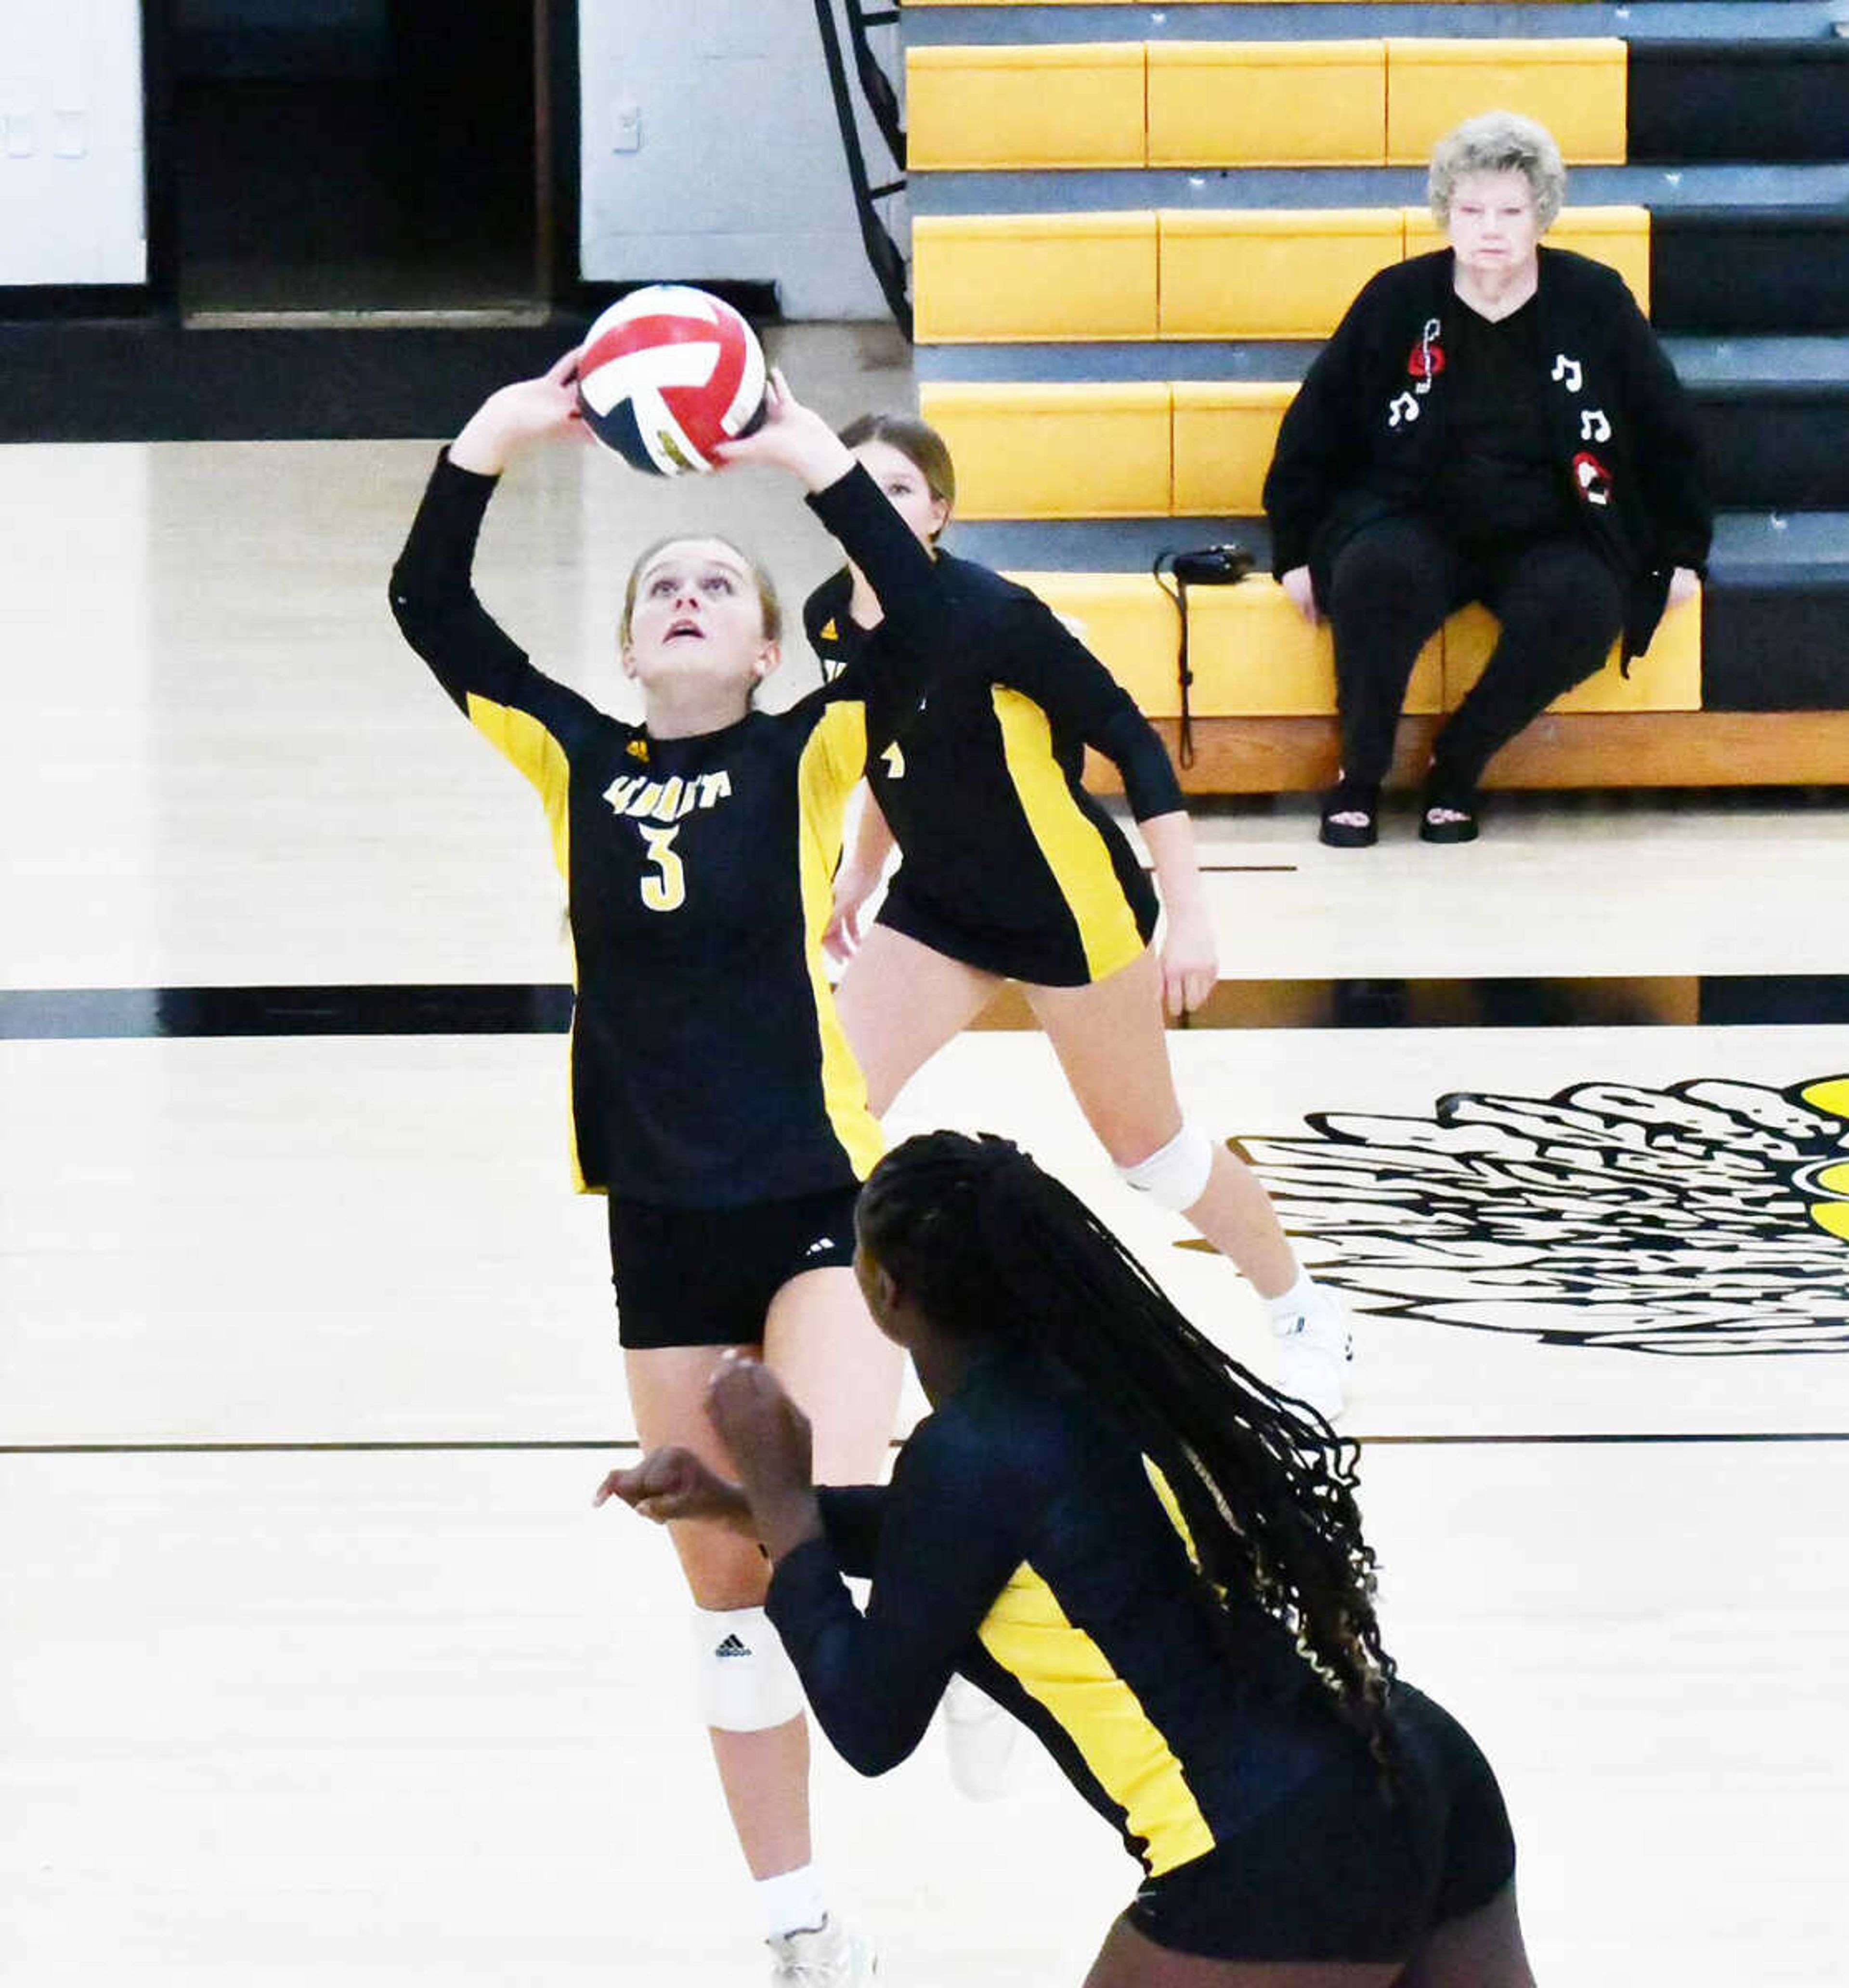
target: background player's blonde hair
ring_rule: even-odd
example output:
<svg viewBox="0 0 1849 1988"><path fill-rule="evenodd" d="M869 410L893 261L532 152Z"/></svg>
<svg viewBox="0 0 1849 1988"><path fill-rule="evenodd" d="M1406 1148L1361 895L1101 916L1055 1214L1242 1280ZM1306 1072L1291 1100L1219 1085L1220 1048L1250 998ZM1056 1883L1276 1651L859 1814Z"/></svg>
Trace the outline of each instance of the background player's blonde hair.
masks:
<svg viewBox="0 0 1849 1988"><path fill-rule="evenodd" d="M1526 177L1533 191L1540 228L1543 231L1557 218L1564 198L1567 174L1559 147L1551 134L1538 122L1511 111L1496 110L1465 120L1439 140L1432 155L1427 189L1432 215L1441 228L1447 226L1455 187L1460 180L1474 174L1519 171Z"/></svg>
<svg viewBox="0 0 1849 1988"><path fill-rule="evenodd" d="M717 534L692 534L683 532L662 538L645 548L635 560L627 577L618 630L620 644L628 646L640 579L646 567L669 547L678 544L712 543L725 546L743 563L752 578L760 606L763 634L766 641L780 642L783 631L783 613L775 587L766 570L755 557L731 540Z"/></svg>

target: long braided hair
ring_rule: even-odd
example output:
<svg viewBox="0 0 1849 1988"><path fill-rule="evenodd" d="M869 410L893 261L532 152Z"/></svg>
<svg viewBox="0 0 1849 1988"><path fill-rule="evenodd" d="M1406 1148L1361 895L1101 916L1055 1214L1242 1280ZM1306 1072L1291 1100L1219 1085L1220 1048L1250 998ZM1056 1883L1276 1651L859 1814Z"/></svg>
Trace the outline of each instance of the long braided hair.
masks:
<svg viewBox="0 0 1849 1988"><path fill-rule="evenodd" d="M1198 1573L1222 1618L1249 1597L1282 1625L1348 1721L1366 1735L1382 1767L1391 1769L1394 1754L1382 1711L1394 1668L1381 1645L1374 1606L1375 1560L1363 1537L1355 1496L1357 1451L1310 1410L1271 1388L1208 1340L1177 1310L1144 1267L1084 1204L1006 1139L941 1131L909 1138L881 1160L859 1199L857 1229L864 1249L938 1329L967 1341L1012 1341L1050 1355L1077 1380L1095 1407L1125 1431L1170 1486L1191 1536Z"/></svg>

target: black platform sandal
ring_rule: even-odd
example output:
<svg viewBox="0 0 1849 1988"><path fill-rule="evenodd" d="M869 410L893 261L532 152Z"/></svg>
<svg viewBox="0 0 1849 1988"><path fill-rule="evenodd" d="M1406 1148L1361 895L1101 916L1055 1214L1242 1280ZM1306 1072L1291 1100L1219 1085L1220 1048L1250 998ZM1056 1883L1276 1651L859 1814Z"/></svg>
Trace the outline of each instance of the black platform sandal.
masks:
<svg viewBox="0 0 1849 1988"><path fill-rule="evenodd" d="M1377 840L1379 787L1342 779L1326 796L1322 806L1319 840L1328 847L1349 848L1371 847Z"/></svg>
<svg viewBox="0 0 1849 1988"><path fill-rule="evenodd" d="M1418 833L1422 841L1440 844L1463 844L1476 840L1479 832L1476 797L1473 789L1447 789L1434 785L1428 787L1422 803Z"/></svg>

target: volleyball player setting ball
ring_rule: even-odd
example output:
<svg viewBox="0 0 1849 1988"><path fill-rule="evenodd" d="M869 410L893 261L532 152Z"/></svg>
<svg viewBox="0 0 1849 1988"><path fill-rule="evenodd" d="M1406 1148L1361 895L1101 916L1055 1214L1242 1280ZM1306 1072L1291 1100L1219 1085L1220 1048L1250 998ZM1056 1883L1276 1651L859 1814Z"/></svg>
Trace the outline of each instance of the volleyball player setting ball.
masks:
<svg viewBox="0 0 1849 1988"><path fill-rule="evenodd" d="M843 552L903 616L923 611L911 595L932 583L930 560L875 484L820 418L762 376L762 357L713 299L633 297L590 344L488 397L438 458L391 579L391 605L403 632L458 709L536 789L566 887L576 992L570 1049L573 1160L580 1186L605 1194L627 1391L644 1449L681 1448L735 1469L704 1414L709 1379L727 1351L776 1370L813 1422L817 1476L838 1484L879 1478L897 1409L902 1356L876 1330L852 1277L852 1206L883 1143L833 999L823 948L847 800L864 773L871 671L891 674L880 696L917 702L929 664L907 657L849 668L782 711L756 709L753 693L780 660L781 614L769 580L738 547L707 534L668 539L644 552L629 573L614 661L642 692L643 722L627 724L539 669L488 614L472 587L477 539L502 473L536 445L607 430L665 475L706 468L762 408L753 458L794 475ZM779 1983L860 1988L873 1977L872 1948L833 1912L810 1853L806 1726L800 1684L763 1608L769 1571L755 1543L725 1524L692 1516L669 1529L695 1607L690 1665L734 1827L756 1885Z"/></svg>

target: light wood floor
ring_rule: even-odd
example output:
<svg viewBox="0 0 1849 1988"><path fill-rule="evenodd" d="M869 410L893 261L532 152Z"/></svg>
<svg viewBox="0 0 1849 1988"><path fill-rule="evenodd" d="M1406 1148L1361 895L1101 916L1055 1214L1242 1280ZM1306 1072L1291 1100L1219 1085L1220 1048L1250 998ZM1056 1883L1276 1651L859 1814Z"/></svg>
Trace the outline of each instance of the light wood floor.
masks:
<svg viewBox="0 0 1849 1988"><path fill-rule="evenodd" d="M626 1982L699 1988L763 1979L751 1905L680 1680L683 1608L661 1540L588 1496L630 1426L610 1314L600 1209L567 1189L562 1038L540 1034L43 1040L0 1040L0 1979L28 1987ZM1551 1988L1824 1988L1844 1978L1849 1766L1837 1673L1849 1617L1849 1357L1754 1351L1751 1320L1781 1305L1841 1320L1849 1280L1787 1188L1744 1269L1688 1279L1741 1314L1742 1351L1648 1353L1530 1329L1579 1314L1361 1298L1354 1412L1390 1641L1405 1672L1467 1720L1502 1773L1521 1843L1523 1906L1540 1980ZM0 989L556 982L566 972L543 826L524 787L469 733L395 636L384 583L434 444L1 449ZM1242 979L1848 974L1849 808L1655 799L1510 804L1472 850L1320 850L1303 803L1204 815L1225 973ZM1849 1026L1827 1017L1771 1025L1192 1030L1172 1038L1190 1107L1217 1135L1302 1144L1311 1116L1430 1128L1449 1093L1540 1103L1594 1082L1655 1097L1702 1079L1765 1094L1849 1073ZM936 1741L882 1783L820 1768L820 1852L845 1902L878 1929L894 1984L1075 1983L1134 1875L1108 1836L1046 1770L1009 1804L972 1807L951 1792ZM483 592L546 667L603 693L624 554L687 520L736 531L774 562L793 605L830 561L814 521L769 482L655 486L575 454L517 469L490 518ZM989 1124L1022 1138L1108 1213L1201 1322L1261 1364L1265 1336L1237 1280L1116 1187L1035 1036L1003 1029L968 1036L914 1084L893 1123ZM793 340L796 383L837 415L904 392L876 340ZM1665 1205L1694 1206L1734 1165L1722 1142ZM1314 1195L1341 1155L1297 1152Z"/></svg>

